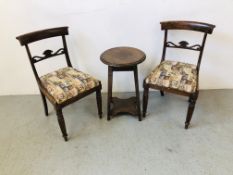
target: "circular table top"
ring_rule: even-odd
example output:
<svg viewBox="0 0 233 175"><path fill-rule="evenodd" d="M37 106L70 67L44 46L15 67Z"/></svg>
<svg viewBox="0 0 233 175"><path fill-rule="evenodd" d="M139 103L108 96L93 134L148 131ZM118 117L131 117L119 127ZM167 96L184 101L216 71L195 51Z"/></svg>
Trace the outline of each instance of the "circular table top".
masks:
<svg viewBox="0 0 233 175"><path fill-rule="evenodd" d="M146 56L144 52L136 48L130 47L116 47L107 50L101 54L100 58L103 63L113 67L124 67L137 65L145 60Z"/></svg>

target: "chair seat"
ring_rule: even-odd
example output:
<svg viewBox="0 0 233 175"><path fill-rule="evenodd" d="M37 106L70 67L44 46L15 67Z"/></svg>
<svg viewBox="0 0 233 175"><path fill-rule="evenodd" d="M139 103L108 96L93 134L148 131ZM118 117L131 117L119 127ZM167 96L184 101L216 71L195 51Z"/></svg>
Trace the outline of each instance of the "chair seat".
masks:
<svg viewBox="0 0 233 175"><path fill-rule="evenodd" d="M78 95L99 85L99 80L97 80L91 76L87 74L77 70L71 67L65 67L52 72L40 77L42 84L44 87L48 92L55 100L58 104L65 102L65 101L74 97Z"/></svg>
<svg viewBox="0 0 233 175"><path fill-rule="evenodd" d="M179 62L166 60L162 62L150 73L146 79L146 83L149 84L158 86L163 87L165 87L177 90L183 91L188 93L192 93L196 91L197 87L197 74L196 65Z"/></svg>

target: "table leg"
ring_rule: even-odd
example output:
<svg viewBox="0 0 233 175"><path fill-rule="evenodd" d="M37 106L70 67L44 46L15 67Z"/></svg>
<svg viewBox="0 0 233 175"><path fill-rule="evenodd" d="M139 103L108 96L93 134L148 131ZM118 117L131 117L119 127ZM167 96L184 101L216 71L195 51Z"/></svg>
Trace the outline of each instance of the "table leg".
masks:
<svg viewBox="0 0 233 175"><path fill-rule="evenodd" d="M136 106L137 104L138 119L140 122L142 120L141 117L140 102L139 85L138 87L138 73L137 66L135 66L134 71L135 86L136 94L137 103Z"/></svg>
<svg viewBox="0 0 233 175"><path fill-rule="evenodd" d="M107 120L110 120L111 118L111 110L112 94L112 88L113 76L113 72L112 67L108 66L108 92L107 107Z"/></svg>

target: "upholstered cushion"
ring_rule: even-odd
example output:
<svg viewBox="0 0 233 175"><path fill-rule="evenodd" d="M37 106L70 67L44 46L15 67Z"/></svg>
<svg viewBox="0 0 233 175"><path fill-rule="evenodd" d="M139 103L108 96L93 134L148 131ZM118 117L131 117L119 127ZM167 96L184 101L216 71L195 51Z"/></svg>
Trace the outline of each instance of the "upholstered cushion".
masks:
<svg viewBox="0 0 233 175"><path fill-rule="evenodd" d="M196 65L179 62L171 61L165 60L167 61L164 61L153 70L146 79L146 83L163 87L166 87L186 92L191 93L195 92L197 87L197 74Z"/></svg>
<svg viewBox="0 0 233 175"><path fill-rule="evenodd" d="M42 84L44 87L48 92L56 101L59 104L73 97L77 96L77 95L86 91L99 85L99 81L87 74L77 70L71 67L66 67L47 74L41 77L40 77Z"/></svg>

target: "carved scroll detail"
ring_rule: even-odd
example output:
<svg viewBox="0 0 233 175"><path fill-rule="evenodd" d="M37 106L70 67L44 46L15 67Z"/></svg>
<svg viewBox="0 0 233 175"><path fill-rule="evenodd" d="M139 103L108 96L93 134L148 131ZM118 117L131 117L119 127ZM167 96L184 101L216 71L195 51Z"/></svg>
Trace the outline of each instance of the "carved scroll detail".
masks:
<svg viewBox="0 0 233 175"><path fill-rule="evenodd" d="M167 47L178 48L188 49L193 50L200 51L201 49L201 45L197 44L190 46L189 47L189 43L186 41L180 41L179 44L176 44L172 42L167 42L166 45Z"/></svg>
<svg viewBox="0 0 233 175"><path fill-rule="evenodd" d="M32 57L32 58L34 62L38 62L45 59L55 56L57 56L63 54L64 54L64 48L62 48L58 49L55 53L54 51L54 54L52 50L45 50L43 53L44 56L36 56Z"/></svg>

